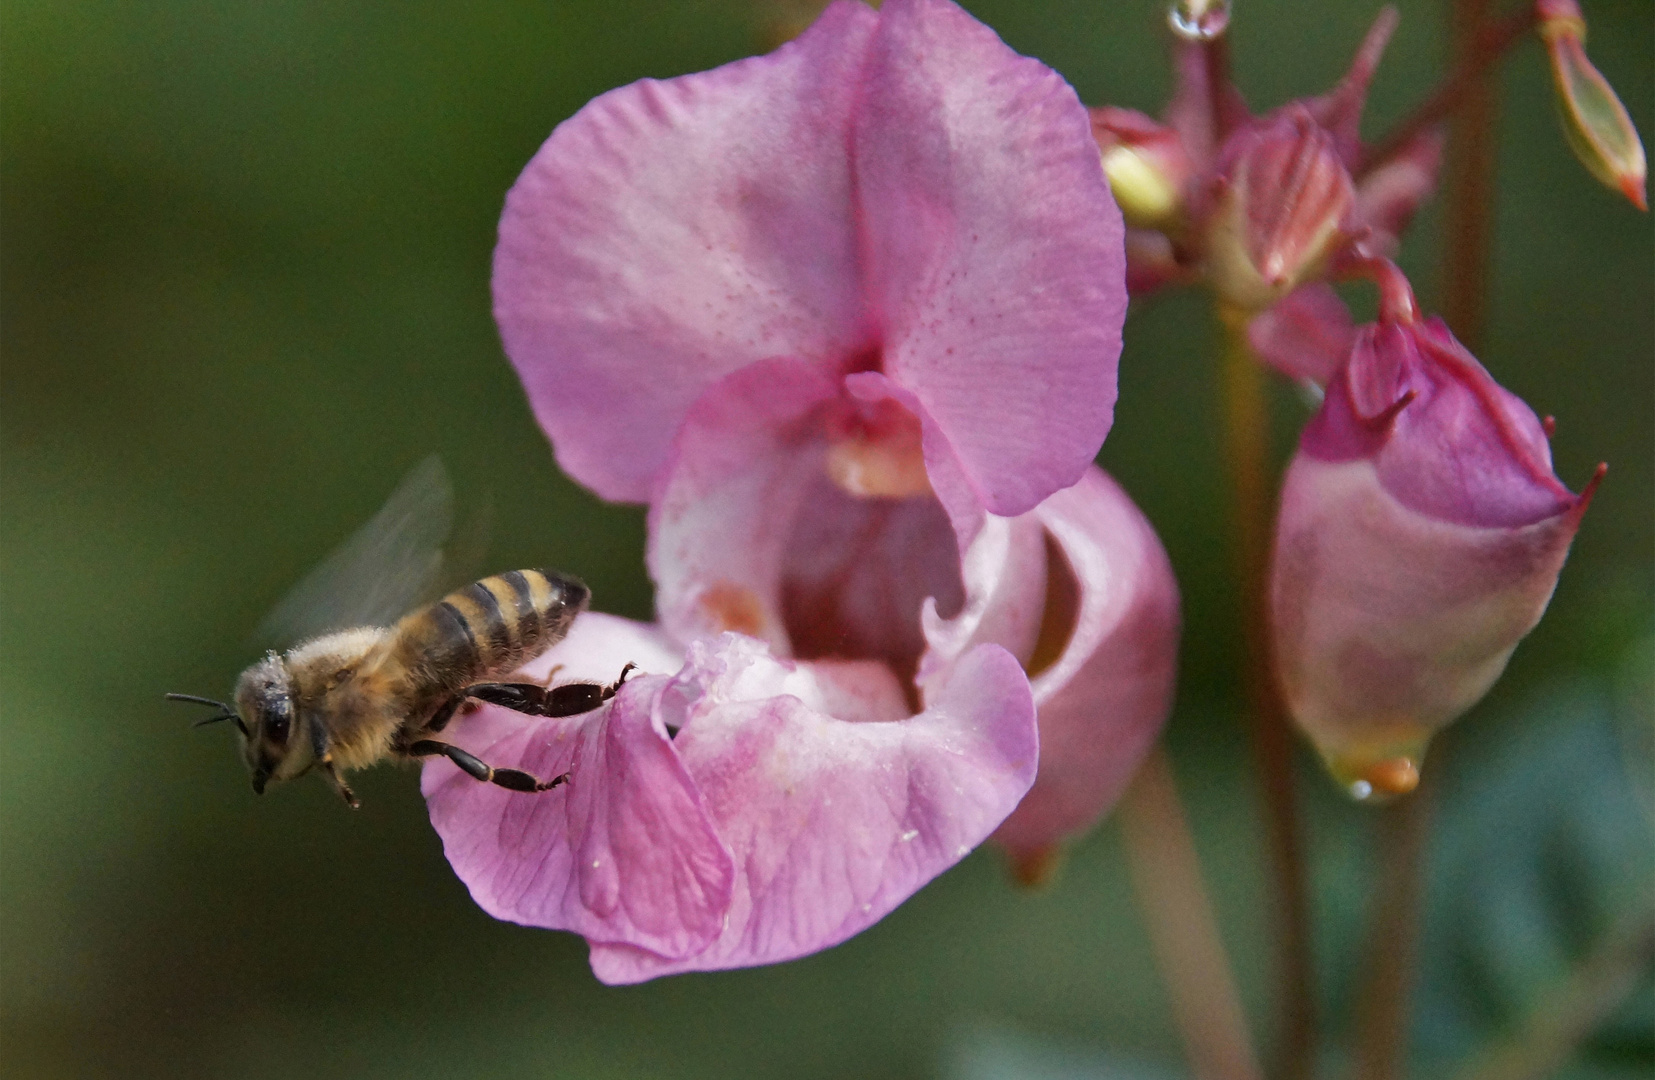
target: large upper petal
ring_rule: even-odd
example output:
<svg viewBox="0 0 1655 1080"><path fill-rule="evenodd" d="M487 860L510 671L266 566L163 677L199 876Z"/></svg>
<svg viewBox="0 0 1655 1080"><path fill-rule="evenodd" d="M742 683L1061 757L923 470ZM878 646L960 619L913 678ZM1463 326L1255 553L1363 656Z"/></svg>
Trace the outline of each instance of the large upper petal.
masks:
<svg viewBox="0 0 1655 1080"><path fill-rule="evenodd" d="M870 291L880 323L885 374L912 391L951 447L988 510L1003 515L1021 514L1052 492L1075 482L1095 455L1110 427L1126 299L1122 220L1109 191L1087 113L1063 78L1037 61L1019 56L986 27L946 0L892 0L884 5L864 76L865 91L855 130L857 204L863 223Z"/></svg>
<svg viewBox="0 0 1655 1080"><path fill-rule="evenodd" d="M979 844L1019 801L1033 779L1038 752L1033 703L1017 660L996 646L982 646L965 655L931 707L916 717L891 722L850 722L830 714L833 694L813 690L813 665L776 661L753 639L728 634L716 642L693 646L686 670L661 699L661 710L683 726L675 742L736 861L735 888L724 932L704 952L672 958L634 947L593 942L592 969L606 982L626 984L685 970L711 970L784 961L831 946L865 929Z"/></svg>
<svg viewBox="0 0 1655 1080"><path fill-rule="evenodd" d="M859 276L849 146L852 117L875 13L860 3L832 5L808 32L772 54L665 81L645 80L601 95L554 131L508 194L494 265L495 312L505 346L566 472L605 498L644 502L684 412L705 387L726 373L765 356L792 355L837 364L871 347Z"/></svg>
<svg viewBox="0 0 1655 1080"><path fill-rule="evenodd" d="M610 705L582 716L538 720L491 706L457 720L443 736L494 765L524 769L544 778L570 772L568 784L541 794L522 794L477 782L441 758L427 763L421 785L447 858L480 907L496 918L579 933L593 941L625 942L669 956L691 955L705 948L719 934L730 902L734 868L700 794L657 717L655 703L668 680L648 674L628 682ZM592 612L578 619L569 637L530 667L538 675L558 663L576 678L611 681L628 660L654 672L678 670L677 654L655 629Z"/></svg>

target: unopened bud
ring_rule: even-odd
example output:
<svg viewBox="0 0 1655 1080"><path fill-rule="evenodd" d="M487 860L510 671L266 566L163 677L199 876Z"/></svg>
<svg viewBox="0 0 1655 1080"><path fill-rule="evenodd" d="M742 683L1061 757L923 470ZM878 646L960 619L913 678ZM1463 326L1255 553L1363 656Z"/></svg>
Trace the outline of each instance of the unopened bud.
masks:
<svg viewBox="0 0 1655 1080"><path fill-rule="evenodd" d="M1272 571L1271 596L1276 663L1289 710L1350 794L1363 799L1411 791L1429 738L1479 701L1503 670L1516 644L1541 618L1596 480L1582 496L1571 493L1553 473L1545 428L1523 401L1501 388L1438 320L1386 322L1360 330L1349 360L1329 385L1321 408L1306 429L1284 483Z"/></svg>
<svg viewBox="0 0 1655 1080"><path fill-rule="evenodd" d="M1590 173L1609 187L1622 193L1639 209L1646 209L1646 158L1640 138L1622 102L1604 76L1591 64L1584 51L1586 25L1575 0L1539 0L1536 6L1538 30L1549 54L1560 117L1571 149Z"/></svg>
<svg viewBox="0 0 1655 1080"><path fill-rule="evenodd" d="M1207 259L1211 284L1225 302L1244 311L1260 311L1321 272L1329 256L1347 236L1354 200L1354 184L1339 156L1332 136L1315 122L1305 107L1290 107L1271 122L1236 133L1225 148L1217 192L1208 226Z"/></svg>
<svg viewBox="0 0 1655 1080"><path fill-rule="evenodd" d="M1184 187L1193 169L1176 131L1137 111L1110 107L1091 109L1092 129L1102 155L1104 169L1114 196L1128 226L1166 231L1178 228L1182 220Z"/></svg>

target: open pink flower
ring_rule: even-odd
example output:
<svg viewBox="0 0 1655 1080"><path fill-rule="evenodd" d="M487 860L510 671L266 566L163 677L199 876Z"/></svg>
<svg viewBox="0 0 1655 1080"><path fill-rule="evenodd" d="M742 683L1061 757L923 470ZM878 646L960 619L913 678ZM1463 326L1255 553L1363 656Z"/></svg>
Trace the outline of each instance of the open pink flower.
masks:
<svg viewBox="0 0 1655 1080"><path fill-rule="evenodd" d="M1166 716L1177 627L1176 589L1155 536L1124 494L1090 464L1110 425L1124 298L1121 228L1080 103L1061 79L943 0L891 0L880 10L835 3L803 37L771 55L663 83L643 82L599 97L553 134L509 195L496 261L496 311L508 351L566 470L606 498L650 502L648 565L657 585L658 627L589 614L533 670L607 681L629 660L643 670L606 708L575 718L535 721L485 708L453 737L491 762L572 775L567 786L531 799L473 784L445 763L427 765L424 789L451 862L481 905L500 918L583 933L599 977L611 982L780 961L827 947L867 927L1002 826L1033 784L1042 740L1071 749L1072 763L1039 762L1045 794L1012 842L1040 847L1088 825L1105 810Z"/></svg>

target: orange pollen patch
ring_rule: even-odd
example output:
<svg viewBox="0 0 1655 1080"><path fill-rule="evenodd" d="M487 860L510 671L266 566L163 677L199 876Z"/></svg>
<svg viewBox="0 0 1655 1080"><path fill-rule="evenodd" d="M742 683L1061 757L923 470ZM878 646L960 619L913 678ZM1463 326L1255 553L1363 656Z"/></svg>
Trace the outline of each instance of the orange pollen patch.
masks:
<svg viewBox="0 0 1655 1080"><path fill-rule="evenodd" d="M755 637L762 637L765 623L763 607L760 600L751 590L731 582L723 581L713 584L703 591L696 602L709 625L720 630L740 633Z"/></svg>
<svg viewBox="0 0 1655 1080"><path fill-rule="evenodd" d="M863 410L860 414L841 423L831 439L826 460L826 471L834 483L846 493L859 497L905 497L932 494L923 454L921 425L914 415L895 402L885 400Z"/></svg>
<svg viewBox="0 0 1655 1080"><path fill-rule="evenodd" d="M1418 786L1420 776L1416 762L1409 757L1395 757L1375 763L1363 771L1362 779L1370 784L1375 793L1383 795L1400 795L1410 793Z"/></svg>

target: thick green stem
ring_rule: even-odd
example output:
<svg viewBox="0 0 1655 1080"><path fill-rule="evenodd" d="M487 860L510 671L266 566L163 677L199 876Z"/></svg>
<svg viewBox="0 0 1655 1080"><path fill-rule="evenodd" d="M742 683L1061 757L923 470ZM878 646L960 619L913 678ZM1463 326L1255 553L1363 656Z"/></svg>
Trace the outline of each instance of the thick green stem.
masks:
<svg viewBox="0 0 1655 1080"><path fill-rule="evenodd" d="M1198 1080L1260 1080L1261 1075L1234 978L1202 876L1195 846L1175 785L1171 765L1163 749L1156 748L1139 772L1117 810L1133 885L1183 1041L1192 1076Z"/></svg>
<svg viewBox="0 0 1655 1080"><path fill-rule="evenodd" d="M1279 1066L1274 1072L1285 1080L1308 1080L1313 1069L1316 1025L1309 902L1293 779L1293 739L1281 701L1272 664L1268 606L1269 556L1275 504L1268 440L1267 372L1248 347L1245 332L1247 313L1220 309L1219 316L1225 339L1222 380L1224 386L1226 455L1233 497L1232 519L1241 597L1250 731L1262 787L1271 855L1274 909L1279 913L1278 959L1280 1026Z"/></svg>

